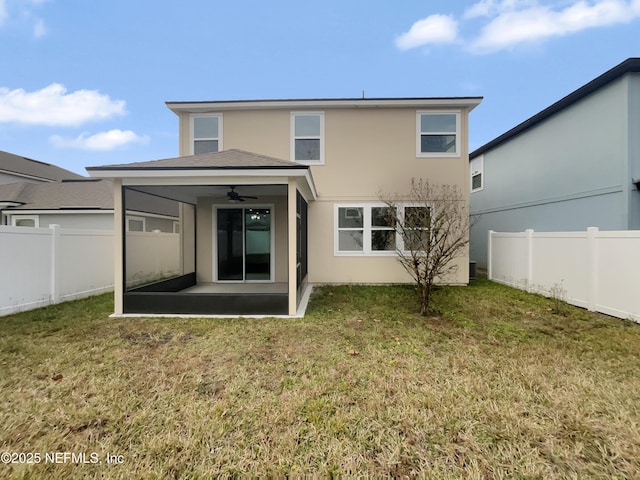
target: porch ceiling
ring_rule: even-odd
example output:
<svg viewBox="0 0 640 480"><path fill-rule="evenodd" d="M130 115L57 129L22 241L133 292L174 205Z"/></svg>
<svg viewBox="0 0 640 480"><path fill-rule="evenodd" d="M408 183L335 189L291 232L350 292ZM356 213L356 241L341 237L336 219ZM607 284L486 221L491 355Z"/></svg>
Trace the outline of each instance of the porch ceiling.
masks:
<svg viewBox="0 0 640 480"><path fill-rule="evenodd" d="M254 202L260 202L260 197L287 196L287 185L249 185L238 183L231 185L167 185L145 186L131 186L127 188L146 193L189 203L196 203L197 199L205 197L212 198L218 198L221 202L225 202L231 186L235 186L235 191L241 195L256 196L258 200L247 200L247 204Z"/></svg>

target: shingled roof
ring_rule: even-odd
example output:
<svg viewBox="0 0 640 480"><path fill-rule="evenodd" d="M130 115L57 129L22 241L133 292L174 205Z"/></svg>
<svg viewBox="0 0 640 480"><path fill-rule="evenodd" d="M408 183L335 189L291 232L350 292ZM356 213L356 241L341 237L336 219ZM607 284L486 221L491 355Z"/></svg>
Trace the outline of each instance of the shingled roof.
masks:
<svg viewBox="0 0 640 480"><path fill-rule="evenodd" d="M142 162L91 167L85 168L89 171L120 170L181 170L236 169L308 169L308 166L289 161L236 149L231 149L213 153L205 153L187 156Z"/></svg>
<svg viewBox="0 0 640 480"><path fill-rule="evenodd" d="M87 178L54 165L13 154L4 151L0 151L0 172L6 172L18 176L43 181L60 181L66 179L76 179Z"/></svg>
<svg viewBox="0 0 640 480"><path fill-rule="evenodd" d="M0 203L13 204L9 210L49 210L86 208L99 209L113 209L113 183L107 180L89 179L83 178L79 180L68 180L59 182L43 183L37 183L19 182L0 186Z"/></svg>

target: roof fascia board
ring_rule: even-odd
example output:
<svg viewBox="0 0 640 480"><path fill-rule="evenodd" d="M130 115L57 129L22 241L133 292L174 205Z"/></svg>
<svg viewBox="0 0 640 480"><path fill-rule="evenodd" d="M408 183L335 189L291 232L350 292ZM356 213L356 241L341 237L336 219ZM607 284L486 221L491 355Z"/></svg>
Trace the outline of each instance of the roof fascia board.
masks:
<svg viewBox="0 0 640 480"><path fill-rule="evenodd" d="M222 168L200 169L196 168L192 169L178 167L169 169L148 168L114 169L107 168L103 169L94 169L90 172L92 177L103 178L161 178L165 179L186 178L202 179L202 177L210 178L223 177L295 177L305 176L308 170L307 168L296 169L286 168L262 168L252 169Z"/></svg>
<svg viewBox="0 0 640 480"><path fill-rule="evenodd" d="M49 178L36 176L4 169L0 169L0 173L4 173L9 175L35 180L46 183L55 183L56 181Z"/></svg>
<svg viewBox="0 0 640 480"><path fill-rule="evenodd" d="M199 177L153 177L149 176L133 177L126 177L122 179L122 186L129 186L192 186L213 185L211 186L235 184L236 185L275 185L288 183L288 177L284 176L271 177L257 176L253 177L245 176L210 176Z"/></svg>
<svg viewBox="0 0 640 480"><path fill-rule="evenodd" d="M305 177L307 184L309 187L312 197L314 201L318 199L318 194L316 189L315 182L311 174L311 170L307 170Z"/></svg>
<svg viewBox="0 0 640 480"><path fill-rule="evenodd" d="M433 107L441 108L448 107L467 107L470 111L482 102L483 97L437 97L433 98L380 98L350 99L319 99L285 100L263 100L229 101L174 102L165 102L166 106L176 114L185 112L193 113L232 110L283 109L334 108L361 108L404 107L426 108Z"/></svg>
<svg viewBox="0 0 640 480"><path fill-rule="evenodd" d="M3 213L7 215L45 214L113 214L113 208L107 209L103 209L76 207L68 208L36 209L15 209L11 208L7 209L3 209Z"/></svg>

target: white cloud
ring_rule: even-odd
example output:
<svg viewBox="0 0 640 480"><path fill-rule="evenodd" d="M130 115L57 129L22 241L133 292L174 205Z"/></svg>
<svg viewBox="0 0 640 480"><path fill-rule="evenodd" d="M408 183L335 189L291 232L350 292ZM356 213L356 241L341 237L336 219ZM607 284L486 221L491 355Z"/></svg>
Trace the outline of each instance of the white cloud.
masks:
<svg viewBox="0 0 640 480"><path fill-rule="evenodd" d="M482 29L479 36L470 44L472 50L482 52L499 50L512 47L520 43L544 40L551 37L568 35L592 28L612 25L620 23L626 23L640 16L640 0L633 0L629 2L622 0L600 0L595 2L579 1L560 9L554 9L549 6L538 6L530 7L520 10L509 10L501 12Z"/></svg>
<svg viewBox="0 0 640 480"><path fill-rule="evenodd" d="M413 24L409 31L397 37L395 42L397 47L402 50L406 50L429 44L446 43L456 42L458 30L458 24L451 16L443 15L432 15L424 19L418 21Z"/></svg>
<svg viewBox="0 0 640 480"><path fill-rule="evenodd" d="M472 53L486 53L512 48L521 44L546 40L550 38L575 34L584 30L631 22L640 17L640 0L479 0L463 12L460 22L452 16L440 15L432 15L413 24L410 30L396 38L395 42L398 49L405 50L428 44L459 42L465 44ZM480 31L470 32L470 40L464 41L459 38L459 30L475 28L480 24Z"/></svg>
<svg viewBox="0 0 640 480"><path fill-rule="evenodd" d="M8 16L6 8L6 4L5 0L0 0L0 27L4 22Z"/></svg>
<svg viewBox="0 0 640 480"><path fill-rule="evenodd" d="M0 27L9 20L18 25L22 25L32 29L32 32L35 38L40 38L47 34L48 32L43 19L34 16L34 10L51 0L0 0Z"/></svg>
<svg viewBox="0 0 640 480"><path fill-rule="evenodd" d="M114 116L126 114L125 101L121 100L111 100L109 96L101 94L94 90L78 90L69 94L63 85L55 83L37 91L27 92L22 89L9 90L8 88L0 87L0 122L14 122L32 125L63 126L76 126L91 121L107 119Z"/></svg>
<svg viewBox="0 0 640 480"><path fill-rule="evenodd" d="M43 37L47 34L47 30L43 20L41 19L37 19L33 30L34 37L39 38Z"/></svg>
<svg viewBox="0 0 640 480"><path fill-rule="evenodd" d="M135 143L145 144L149 141L148 137L138 135L134 132L130 130L124 131L117 129L112 130L91 135L84 133L75 138L70 138L54 135L50 137L50 141L56 148L68 148L97 151L107 151L128 146Z"/></svg>
<svg viewBox="0 0 640 480"><path fill-rule="evenodd" d="M502 13L537 5L537 0L481 0L465 10L464 15L463 15L465 19L481 17L490 17Z"/></svg>

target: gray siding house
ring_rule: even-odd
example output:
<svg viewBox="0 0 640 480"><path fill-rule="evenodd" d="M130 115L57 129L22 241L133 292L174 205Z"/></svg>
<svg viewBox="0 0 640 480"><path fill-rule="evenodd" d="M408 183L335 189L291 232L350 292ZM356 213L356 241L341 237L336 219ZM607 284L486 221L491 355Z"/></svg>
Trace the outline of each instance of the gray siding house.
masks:
<svg viewBox="0 0 640 480"><path fill-rule="evenodd" d="M585 85L502 135L470 153L471 214L480 216L472 229L470 240L470 260L486 268L488 231L523 231L529 228L539 231L578 231L591 226L606 230L640 230L640 58L630 58Z"/></svg>
<svg viewBox="0 0 640 480"><path fill-rule="evenodd" d="M114 230L113 201L113 185L111 181L84 177L53 165L6 152L0 151L0 225L45 228L55 224L63 228ZM176 233L178 226L178 212L170 202L160 199L150 202L143 194L131 192L132 209L125 219L127 231Z"/></svg>

